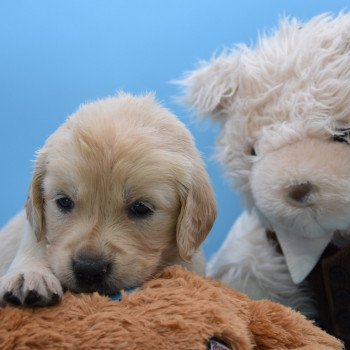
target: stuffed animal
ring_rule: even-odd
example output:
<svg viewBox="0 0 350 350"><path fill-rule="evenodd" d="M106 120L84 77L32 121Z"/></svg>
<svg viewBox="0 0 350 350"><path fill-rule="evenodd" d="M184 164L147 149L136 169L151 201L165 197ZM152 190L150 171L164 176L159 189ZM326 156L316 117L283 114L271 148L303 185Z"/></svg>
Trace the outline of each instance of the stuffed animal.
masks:
<svg viewBox="0 0 350 350"><path fill-rule="evenodd" d="M144 284L140 289L128 294L122 292L122 300L117 302L95 294L75 295L67 293L64 297L62 303L54 307L37 309L7 307L0 309L0 346L1 350L18 349L128 349L165 349L189 349L198 350L213 349L217 350L276 349L343 349L342 343L320 329L300 314L288 308L269 301L252 301L243 295L212 280L206 279L187 271L179 266L174 266L167 269L157 278Z"/></svg>
<svg viewBox="0 0 350 350"><path fill-rule="evenodd" d="M241 45L204 63L179 82L184 90L183 99L199 116L209 116L222 124L218 140L217 155L246 205L246 211L238 218L223 245L209 264L208 274L257 299L267 298L290 306L317 320L330 332L350 342L350 14L341 14L335 17L325 14L303 23L295 19L284 19L277 30L260 38L255 48Z"/></svg>

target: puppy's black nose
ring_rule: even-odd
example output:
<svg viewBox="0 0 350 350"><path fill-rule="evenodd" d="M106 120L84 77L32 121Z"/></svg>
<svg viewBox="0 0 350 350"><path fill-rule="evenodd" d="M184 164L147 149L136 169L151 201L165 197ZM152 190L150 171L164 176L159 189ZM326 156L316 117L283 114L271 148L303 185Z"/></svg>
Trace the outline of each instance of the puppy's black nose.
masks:
<svg viewBox="0 0 350 350"><path fill-rule="evenodd" d="M74 274L78 284L89 285L94 285L102 283L110 273L110 263L102 259L91 258L85 257L79 257L74 259L72 265Z"/></svg>

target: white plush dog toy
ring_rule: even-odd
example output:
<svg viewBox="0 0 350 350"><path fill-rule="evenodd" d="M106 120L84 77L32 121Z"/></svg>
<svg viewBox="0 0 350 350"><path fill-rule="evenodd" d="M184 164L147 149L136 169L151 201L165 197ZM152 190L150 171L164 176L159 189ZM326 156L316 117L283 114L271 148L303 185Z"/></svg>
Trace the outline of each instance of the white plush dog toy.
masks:
<svg viewBox="0 0 350 350"><path fill-rule="evenodd" d="M260 38L255 49L241 45L233 51L214 58L186 76L180 83L185 90L184 101L200 115L209 116L221 123L217 154L231 180L245 201L247 209L236 222L222 247L209 264L208 274L255 298L268 298L293 307L314 318L321 318L325 327L345 340L350 340L350 209L350 14L342 14L335 18L328 15L319 16L306 23L301 23L296 20L283 20L273 35ZM325 299L331 306L328 311L320 310Z"/></svg>

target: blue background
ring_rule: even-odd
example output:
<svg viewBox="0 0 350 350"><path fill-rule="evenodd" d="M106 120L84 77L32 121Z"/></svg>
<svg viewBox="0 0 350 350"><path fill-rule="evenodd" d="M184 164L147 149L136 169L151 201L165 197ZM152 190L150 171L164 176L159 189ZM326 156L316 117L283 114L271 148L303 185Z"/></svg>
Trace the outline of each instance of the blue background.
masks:
<svg viewBox="0 0 350 350"><path fill-rule="evenodd" d="M0 226L23 207L32 171L32 160L37 149L41 147L45 140L81 103L112 94L121 89L136 94L155 90L158 99L174 112L188 125L207 164L217 197L219 213L216 223L204 246L207 258L218 249L233 222L241 211L239 200L222 176L222 170L211 158L218 130L217 126L193 123L188 111L174 102L173 98L179 90L168 82L182 76L184 72L195 68L197 60L210 58L212 54L240 42L252 45L256 41L257 33L267 31L276 26L280 17L285 15L307 20L313 16L325 12L337 13L348 6L348 1L334 0L266 0L262 1L204 0L130 0L126 1L88 0L53 1L41 0L0 0L0 192Z"/></svg>

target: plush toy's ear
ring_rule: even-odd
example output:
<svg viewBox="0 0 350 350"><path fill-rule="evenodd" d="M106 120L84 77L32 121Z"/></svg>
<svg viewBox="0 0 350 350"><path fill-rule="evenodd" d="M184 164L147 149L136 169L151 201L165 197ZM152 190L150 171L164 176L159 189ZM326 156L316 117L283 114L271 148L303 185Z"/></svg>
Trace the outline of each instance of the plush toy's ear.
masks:
<svg viewBox="0 0 350 350"><path fill-rule="evenodd" d="M180 102L194 109L196 113L202 116L210 116L221 121L227 114L228 110L233 102L238 87L239 57L238 53L227 54L225 53L216 58L214 58L209 62L202 63L198 69L186 74L184 78L174 82L179 85L183 91L183 95L179 98Z"/></svg>
<svg viewBox="0 0 350 350"><path fill-rule="evenodd" d="M42 185L45 173L45 158L43 153L39 152L37 158L35 162L35 167L34 172L30 186L28 198L26 204L26 212L27 218L39 242L42 239L45 233L46 226L45 222L44 209L44 202Z"/></svg>
<svg viewBox="0 0 350 350"><path fill-rule="evenodd" d="M177 244L180 256L185 262L191 262L191 258L204 240L211 229L216 217L216 204L214 194L207 174L203 166L198 164L195 168L190 183L185 184L183 183L180 184L180 193L181 209L177 223L176 234Z"/></svg>

